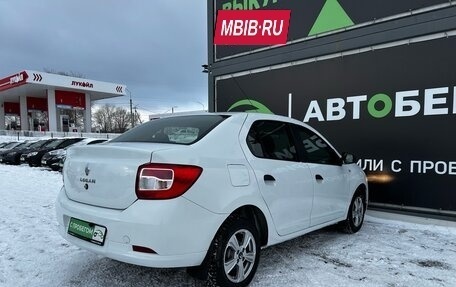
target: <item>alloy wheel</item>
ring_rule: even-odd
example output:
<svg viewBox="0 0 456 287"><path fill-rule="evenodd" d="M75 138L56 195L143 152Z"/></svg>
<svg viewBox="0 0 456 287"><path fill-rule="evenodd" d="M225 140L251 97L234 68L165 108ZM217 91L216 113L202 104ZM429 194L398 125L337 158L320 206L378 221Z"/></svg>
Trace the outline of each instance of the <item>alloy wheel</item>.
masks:
<svg viewBox="0 0 456 287"><path fill-rule="evenodd" d="M241 282L247 278L251 272L255 264L256 256L256 244L255 239L251 232L245 229L243 229L234 233L229 240L225 249L223 259L225 274L230 281L234 283L238 283Z"/></svg>
<svg viewBox="0 0 456 287"><path fill-rule="evenodd" d="M362 197L358 196L355 200L353 204L352 211L352 217L353 223L356 227L360 226L363 220L364 212L364 206Z"/></svg>

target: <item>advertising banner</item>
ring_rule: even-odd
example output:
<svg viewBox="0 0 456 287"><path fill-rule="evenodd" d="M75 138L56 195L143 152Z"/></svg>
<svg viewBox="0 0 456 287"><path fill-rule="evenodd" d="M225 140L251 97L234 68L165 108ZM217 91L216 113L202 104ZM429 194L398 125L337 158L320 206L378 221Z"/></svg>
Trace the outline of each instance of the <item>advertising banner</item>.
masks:
<svg viewBox="0 0 456 287"><path fill-rule="evenodd" d="M288 30L291 10L222 10L217 13L217 20L214 38L214 45L284 45L287 41Z"/></svg>
<svg viewBox="0 0 456 287"><path fill-rule="evenodd" d="M442 210L456 211L456 136L453 131L456 117L456 59L454 52L456 37L439 39L399 46L320 61L265 71L216 81L216 95L217 111L257 111L288 115L288 93L292 93L292 116L313 126L326 136L340 152L352 152L359 158L358 162L368 175L371 201L377 203Z"/></svg>
<svg viewBox="0 0 456 287"><path fill-rule="evenodd" d="M214 0L215 13L213 21L215 28L217 10L248 10L265 9L292 10L291 15L290 26L288 36L288 41L297 40L323 33L345 28L360 24L376 21L383 18L402 14L428 7L450 2L446 0L365 0L361 1L345 0L308 0L304 1L274 0ZM234 46L215 46L215 58L219 59L258 49L265 46Z"/></svg>

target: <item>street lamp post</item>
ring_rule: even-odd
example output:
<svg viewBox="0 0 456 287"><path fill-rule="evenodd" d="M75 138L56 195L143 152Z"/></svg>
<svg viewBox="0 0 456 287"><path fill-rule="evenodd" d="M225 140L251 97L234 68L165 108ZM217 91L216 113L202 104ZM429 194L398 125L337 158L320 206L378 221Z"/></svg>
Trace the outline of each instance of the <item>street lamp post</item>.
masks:
<svg viewBox="0 0 456 287"><path fill-rule="evenodd" d="M201 105L202 106L202 110L204 113L205 109L205 105L199 101L194 101L197 103Z"/></svg>

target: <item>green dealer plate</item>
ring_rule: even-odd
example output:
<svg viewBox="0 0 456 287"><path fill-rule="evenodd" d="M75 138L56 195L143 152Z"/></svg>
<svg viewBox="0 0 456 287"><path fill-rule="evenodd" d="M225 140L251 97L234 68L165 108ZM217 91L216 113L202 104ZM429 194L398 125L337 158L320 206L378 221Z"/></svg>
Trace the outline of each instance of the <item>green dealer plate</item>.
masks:
<svg viewBox="0 0 456 287"><path fill-rule="evenodd" d="M107 231L106 227L91 223L78 219L74 218L70 218L68 229L68 234L101 246L103 247L106 236Z"/></svg>

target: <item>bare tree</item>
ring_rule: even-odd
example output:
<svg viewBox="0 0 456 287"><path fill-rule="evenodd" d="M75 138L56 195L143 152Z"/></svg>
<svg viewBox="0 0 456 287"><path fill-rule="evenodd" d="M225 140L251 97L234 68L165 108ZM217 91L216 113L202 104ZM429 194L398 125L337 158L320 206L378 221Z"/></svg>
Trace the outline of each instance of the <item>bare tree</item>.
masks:
<svg viewBox="0 0 456 287"><path fill-rule="evenodd" d="M115 108L113 105L107 104L98 109L97 111L93 113L93 120L95 124L99 127L101 132L106 133L113 132L114 125L113 120L114 116Z"/></svg>
<svg viewBox="0 0 456 287"><path fill-rule="evenodd" d="M118 133L122 133L126 131L129 126L130 122L130 116L128 112L125 108L120 107L116 107L114 112L112 116L113 116L113 122L114 132Z"/></svg>
<svg viewBox="0 0 456 287"><path fill-rule="evenodd" d="M85 78L87 77L83 74L78 72L72 71L67 71L69 72L63 71L58 71L54 69L48 68L43 68L43 71L47 73L60 75L74 77L81 78Z"/></svg>
<svg viewBox="0 0 456 287"><path fill-rule="evenodd" d="M97 111L93 113L93 122L95 126L99 128L101 132L106 133L122 133L131 128L131 116L128 110L122 107L116 107L110 104L106 104L101 106ZM135 120L136 124L140 122L139 114L135 114Z"/></svg>

